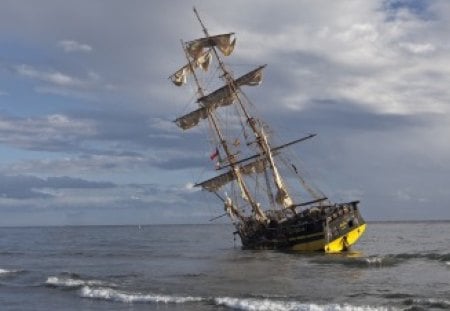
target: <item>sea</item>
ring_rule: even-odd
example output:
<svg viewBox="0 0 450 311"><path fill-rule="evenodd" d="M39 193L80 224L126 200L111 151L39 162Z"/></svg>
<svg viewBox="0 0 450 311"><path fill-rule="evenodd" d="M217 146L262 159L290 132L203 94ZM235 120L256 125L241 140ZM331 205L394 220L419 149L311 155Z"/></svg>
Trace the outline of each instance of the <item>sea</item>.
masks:
<svg viewBox="0 0 450 311"><path fill-rule="evenodd" d="M286 252L265 250L257 251L241 250L239 238L234 239L232 226L226 224L196 225L86 226L41 227L0 227L0 310L225 310L273 310L277 311L312 310L450 310L450 222L437 222L369 222L366 233L351 251L339 254Z"/></svg>

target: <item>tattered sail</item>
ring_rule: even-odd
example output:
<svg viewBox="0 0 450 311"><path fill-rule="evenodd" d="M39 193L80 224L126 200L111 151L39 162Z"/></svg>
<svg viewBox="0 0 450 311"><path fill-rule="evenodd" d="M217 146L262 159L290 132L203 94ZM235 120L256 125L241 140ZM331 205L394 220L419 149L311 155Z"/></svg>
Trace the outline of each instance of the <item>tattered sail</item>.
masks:
<svg viewBox="0 0 450 311"><path fill-rule="evenodd" d="M236 41L236 38L233 38L234 33L227 33L229 34L224 34L213 36L206 38L202 38L191 41L187 43L187 50L190 56L196 61L202 54L204 48L217 46L219 50L224 54L222 55L229 56L233 52Z"/></svg>
<svg viewBox="0 0 450 311"><path fill-rule="evenodd" d="M206 119L208 116L208 110L205 108L200 108L175 120L175 122L178 126L184 130L190 129L191 128L195 126L199 123L200 119Z"/></svg>
<svg viewBox="0 0 450 311"><path fill-rule="evenodd" d="M207 51L201 55L195 60L189 64L187 64L180 69L172 75L171 74L170 78L175 85L180 86L186 83L187 81L187 77L191 72L191 66L195 69L199 67L206 71L208 70L212 57L211 51Z"/></svg>
<svg viewBox="0 0 450 311"><path fill-rule="evenodd" d="M225 173L195 185L196 186L200 186L204 189L211 192L219 190L223 186L228 183L236 179L236 175L231 169ZM266 166L266 159L262 158L250 163L240 167L239 168L240 173L244 175L248 175L257 173L261 173L265 170Z"/></svg>
<svg viewBox="0 0 450 311"><path fill-rule="evenodd" d="M185 130L195 126L199 123L200 119L206 119L208 116L208 111L221 107L227 106L232 104L235 98L235 94L228 85L226 85L208 95L199 98L198 101L202 107L175 120L175 121L179 127ZM245 85L251 86L255 86L260 84L262 80L262 70L265 66L265 64L235 80L233 84L237 87Z"/></svg>
<svg viewBox="0 0 450 311"><path fill-rule="evenodd" d="M220 106L225 106L229 105L233 102L234 98L234 93L228 84L209 94L198 99L198 101L201 105L205 107ZM237 79L232 83L235 87L239 87L244 85L251 86L257 86L262 82L263 74L262 69L267 65L263 65L252 71L244 75Z"/></svg>

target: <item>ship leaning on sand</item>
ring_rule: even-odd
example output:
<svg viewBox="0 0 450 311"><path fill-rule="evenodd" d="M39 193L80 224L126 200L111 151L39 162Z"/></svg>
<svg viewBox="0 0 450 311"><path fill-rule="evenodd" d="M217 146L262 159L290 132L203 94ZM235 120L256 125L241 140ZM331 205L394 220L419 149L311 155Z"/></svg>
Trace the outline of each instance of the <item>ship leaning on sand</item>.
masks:
<svg viewBox="0 0 450 311"><path fill-rule="evenodd" d="M265 64L235 79L229 66L223 62L222 57L231 55L237 42L233 33L210 35L194 7L194 12L203 30L205 37L187 42L182 42L182 47L188 63L169 77L177 87L186 84L189 77L195 88L199 108L178 118L174 121L181 129L186 130L198 126L205 125L212 148L211 160L216 161L216 176L195 185L216 195L222 202L225 212L233 223L240 238L244 249L280 249L285 250L338 252L346 250L358 240L365 230L366 224L360 213L357 201L342 203L332 203L319 189L308 182L303 169L295 165L291 158L296 156L286 147L313 138L315 133L290 142L275 145L273 133L262 119L257 117L253 104L242 90L243 86L256 86L261 83ZM212 84L209 68L214 58L217 63L216 78L220 78L223 84L208 94L205 87Z"/></svg>

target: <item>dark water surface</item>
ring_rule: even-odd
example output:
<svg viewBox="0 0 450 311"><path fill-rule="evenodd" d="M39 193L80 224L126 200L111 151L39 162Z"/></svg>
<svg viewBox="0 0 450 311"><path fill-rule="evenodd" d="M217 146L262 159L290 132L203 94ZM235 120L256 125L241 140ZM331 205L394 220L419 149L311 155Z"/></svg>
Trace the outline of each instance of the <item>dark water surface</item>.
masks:
<svg viewBox="0 0 450 311"><path fill-rule="evenodd" d="M233 247L232 226L226 225L111 226L7 228L0 228L0 310L390 310L450 310L450 222L423 222L419 223L369 223L367 232L351 252L335 255L287 253L272 251L245 251Z"/></svg>

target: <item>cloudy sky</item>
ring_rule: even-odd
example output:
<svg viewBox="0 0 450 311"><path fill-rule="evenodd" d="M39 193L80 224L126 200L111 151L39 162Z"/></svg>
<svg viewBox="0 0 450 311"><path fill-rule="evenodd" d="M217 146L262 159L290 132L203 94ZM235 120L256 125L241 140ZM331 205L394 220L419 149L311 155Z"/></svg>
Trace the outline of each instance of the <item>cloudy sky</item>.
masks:
<svg viewBox="0 0 450 311"><path fill-rule="evenodd" d="M179 39L187 40L201 37L201 30L192 12L193 4L197 7L212 34L234 31L237 38L236 52L227 61L234 70L268 63L263 84L249 92L261 116L282 136L292 139L311 132L320 134L315 139L295 147L316 183L333 201L361 199L363 213L368 220L450 219L450 42L450 1L440 0L244 1L143 1L87 0L69 1L47 0L2 0L0 9L0 225L130 224L163 223L203 223L222 212L222 206L211 194L193 190L191 186L213 167L208 158L210 150L199 131L181 133L171 120L195 107L192 89L174 87L167 78L184 62Z"/></svg>

